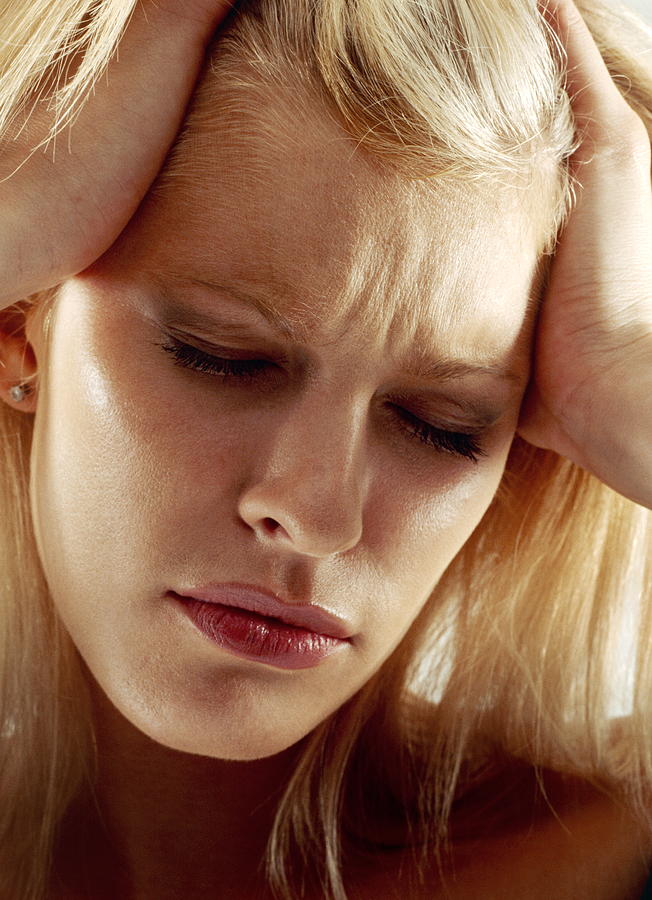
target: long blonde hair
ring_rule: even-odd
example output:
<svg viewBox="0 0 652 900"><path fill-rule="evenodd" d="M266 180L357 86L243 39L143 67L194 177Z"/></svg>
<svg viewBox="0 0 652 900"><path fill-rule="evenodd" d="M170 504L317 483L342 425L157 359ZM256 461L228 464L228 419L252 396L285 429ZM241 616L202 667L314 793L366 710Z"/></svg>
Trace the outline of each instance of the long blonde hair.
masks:
<svg viewBox="0 0 652 900"><path fill-rule="evenodd" d="M365 780L403 811L407 832L427 859L447 837L451 811L464 776L494 754L567 771L612 787L643 815L652 777L652 537L649 514L568 461L515 439L498 493L479 526L455 558L402 643L366 686L308 736L298 765L280 803L266 859L269 882L280 897L297 897L300 874L310 872L321 881L324 896L344 900L340 846L345 823L364 822ZM540 272L542 283L558 236L576 197L568 161L581 140L564 87L565 53L532 0L255 0L239 8L207 57L211 71L188 114L235 125L252 109L268 129L287 126L288 117L263 117L271 96L293 98L295 117L310 109L335 117L369 158L416 184L444 184L480 190L490 182L524 186L524 197L545 196ZM0 403L0 501L4 510L0 531L0 895L28 900L44 900L57 828L73 799L94 777L94 745L90 702L78 654L52 606L34 539L29 490L32 419ZM54 131L70 122L113 54L136 0L8 0L0 11L0 136L7 131L48 75L59 74ZM577 2L619 87L652 134L652 31L631 13L598 0ZM626 665L630 696L615 729L612 681L628 616L633 637ZM157 188L164 187L166 174L184 178L183 130ZM48 311L56 292L25 298L22 307L39 305L47 335ZM67 78L66 59L82 53L82 64Z"/></svg>

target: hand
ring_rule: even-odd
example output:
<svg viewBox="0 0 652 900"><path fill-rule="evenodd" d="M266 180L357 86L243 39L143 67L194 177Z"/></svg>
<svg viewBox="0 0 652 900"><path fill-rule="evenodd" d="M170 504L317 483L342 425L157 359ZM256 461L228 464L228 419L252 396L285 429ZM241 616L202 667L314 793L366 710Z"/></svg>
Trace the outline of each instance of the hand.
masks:
<svg viewBox="0 0 652 900"><path fill-rule="evenodd" d="M640 117L628 105L616 87L587 26L572 0L550 0L548 17L568 52L569 93L584 139L570 164L581 185L578 202L562 234L552 265L536 332L533 376L522 407L518 431L531 444L553 450L587 469L616 491L640 504L652 507L652 198L650 137Z"/></svg>
<svg viewBox="0 0 652 900"><path fill-rule="evenodd" d="M162 165L181 124L210 39L231 6L230 0L139 0L107 70L73 124L62 131L52 147L31 152L46 139L53 125L53 114L41 100L20 133L3 134L0 138L0 271L0 310L35 292L57 284L91 265L114 241L131 218Z"/></svg>

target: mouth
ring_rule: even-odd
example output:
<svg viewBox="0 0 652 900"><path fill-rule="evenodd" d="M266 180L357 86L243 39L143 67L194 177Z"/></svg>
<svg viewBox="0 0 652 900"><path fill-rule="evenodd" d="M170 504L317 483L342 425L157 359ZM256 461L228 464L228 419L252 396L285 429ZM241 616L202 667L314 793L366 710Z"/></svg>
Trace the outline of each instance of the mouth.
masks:
<svg viewBox="0 0 652 900"><path fill-rule="evenodd" d="M282 622L282 620L231 606L178 596L177 601L200 632L220 648L238 657L284 669L299 669L310 668L317 665L337 651L348 646L351 642Z"/></svg>
<svg viewBox="0 0 652 900"><path fill-rule="evenodd" d="M348 640L354 635L354 630L350 623L321 606L305 602L301 603L291 603L282 599L277 595L259 586L231 582L227 583L216 583L175 592L180 596L241 609L316 633L343 640Z"/></svg>

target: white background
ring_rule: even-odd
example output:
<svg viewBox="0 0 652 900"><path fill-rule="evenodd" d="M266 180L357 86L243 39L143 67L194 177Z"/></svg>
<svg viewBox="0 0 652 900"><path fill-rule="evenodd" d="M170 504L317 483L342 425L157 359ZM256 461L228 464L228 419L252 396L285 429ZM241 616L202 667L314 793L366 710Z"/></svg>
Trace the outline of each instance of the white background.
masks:
<svg viewBox="0 0 652 900"><path fill-rule="evenodd" d="M626 5L628 5L642 16L652 25L652 0L626 0Z"/></svg>

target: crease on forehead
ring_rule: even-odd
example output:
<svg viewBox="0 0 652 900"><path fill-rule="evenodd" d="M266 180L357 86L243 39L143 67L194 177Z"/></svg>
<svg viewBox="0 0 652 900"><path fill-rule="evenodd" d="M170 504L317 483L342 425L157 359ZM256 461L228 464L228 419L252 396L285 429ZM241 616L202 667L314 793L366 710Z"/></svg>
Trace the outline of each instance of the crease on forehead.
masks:
<svg viewBox="0 0 652 900"><path fill-rule="evenodd" d="M495 189L440 182L411 182L390 172L355 145L328 110L302 86L295 94L281 89L273 93L239 66L220 77L207 72L196 92L186 123L152 192L160 198L173 191L173 199L192 220L211 215L200 202L201 186L216 180L227 189L259 203L269 192L282 167L299 173L301 163L319 170L321 180L319 196L351 240L328 259L328 284L319 284L319 259L315 259L310 279L293 284L277 254L278 235L257 235L257 253L264 262L253 277L249 266L247 275L261 287L276 285L269 302L314 339L316 330L322 326L327 305L328 336L323 342L336 341L353 326L375 343L384 334L412 345L418 333L420 345L428 346L459 317L470 312L487 286L486 273L497 238L517 243L512 252L525 254L536 227L524 200L507 186L499 198ZM534 281L527 312L534 312L544 269L528 259ZM428 215L436 214L442 234L428 234ZM421 235L416 220L423 222Z"/></svg>

